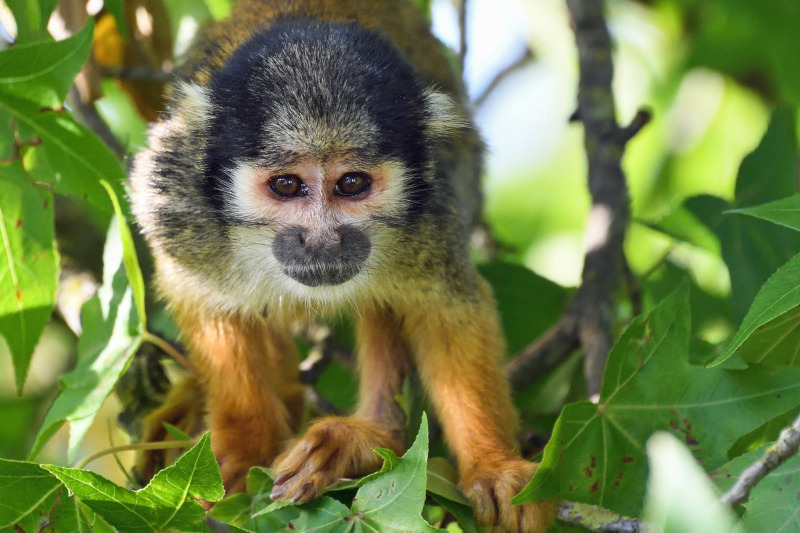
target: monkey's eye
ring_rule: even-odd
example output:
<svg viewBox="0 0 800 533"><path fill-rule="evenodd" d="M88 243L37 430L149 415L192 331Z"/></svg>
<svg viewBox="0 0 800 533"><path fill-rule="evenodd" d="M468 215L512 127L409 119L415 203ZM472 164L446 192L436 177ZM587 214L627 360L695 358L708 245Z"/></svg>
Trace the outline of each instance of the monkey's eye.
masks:
<svg viewBox="0 0 800 533"><path fill-rule="evenodd" d="M273 177L269 182L270 189L281 197L288 198L306 194L307 192L307 188L300 178L297 175L289 174Z"/></svg>
<svg viewBox="0 0 800 533"><path fill-rule="evenodd" d="M341 177L335 185L334 188L334 193L341 196L350 197L360 196L368 190L371 184L371 178L366 173L360 172L350 172Z"/></svg>

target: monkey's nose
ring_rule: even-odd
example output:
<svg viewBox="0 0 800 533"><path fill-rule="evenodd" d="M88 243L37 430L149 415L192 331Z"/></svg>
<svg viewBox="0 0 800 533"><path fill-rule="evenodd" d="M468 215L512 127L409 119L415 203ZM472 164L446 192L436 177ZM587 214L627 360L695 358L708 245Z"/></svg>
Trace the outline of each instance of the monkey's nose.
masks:
<svg viewBox="0 0 800 533"><path fill-rule="evenodd" d="M316 231L300 228L297 232L297 237L300 247L309 250L326 249L335 250L341 246L343 237L343 232L339 227L331 231Z"/></svg>

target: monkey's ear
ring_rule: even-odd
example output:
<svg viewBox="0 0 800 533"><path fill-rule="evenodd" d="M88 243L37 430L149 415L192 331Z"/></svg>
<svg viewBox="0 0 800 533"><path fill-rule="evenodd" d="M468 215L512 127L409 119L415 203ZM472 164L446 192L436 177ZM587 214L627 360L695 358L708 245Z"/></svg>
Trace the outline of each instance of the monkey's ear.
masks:
<svg viewBox="0 0 800 533"><path fill-rule="evenodd" d="M446 138L453 135L460 130L472 127L471 122L462 107L457 104L451 97L443 93L430 89L424 94L427 113L427 122L428 132L435 138Z"/></svg>
<svg viewBox="0 0 800 533"><path fill-rule="evenodd" d="M204 125L212 119L212 105L209 89L200 86L193 83L180 82L173 86L173 93L172 100L176 114L181 116L188 123L200 126Z"/></svg>

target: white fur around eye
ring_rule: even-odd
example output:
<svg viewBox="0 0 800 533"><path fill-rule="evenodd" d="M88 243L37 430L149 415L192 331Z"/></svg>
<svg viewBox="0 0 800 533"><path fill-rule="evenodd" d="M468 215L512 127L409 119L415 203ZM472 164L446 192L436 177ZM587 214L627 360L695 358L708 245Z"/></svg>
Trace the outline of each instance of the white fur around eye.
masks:
<svg viewBox="0 0 800 533"><path fill-rule="evenodd" d="M226 209L233 218L241 220L263 220L269 218L272 214L269 203L265 201L265 197L268 193L265 189L269 186L261 175L261 171L251 164L240 162L232 169L227 171L230 181L230 185L224 192Z"/></svg>

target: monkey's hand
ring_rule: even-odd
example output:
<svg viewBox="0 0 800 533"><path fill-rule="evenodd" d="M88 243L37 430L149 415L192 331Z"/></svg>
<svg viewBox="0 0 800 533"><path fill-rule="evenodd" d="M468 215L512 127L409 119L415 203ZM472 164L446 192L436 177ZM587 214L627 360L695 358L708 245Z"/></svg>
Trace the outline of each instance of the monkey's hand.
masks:
<svg viewBox="0 0 800 533"><path fill-rule="evenodd" d="M494 527L491 531L515 533L543 533L555 518L555 508L552 501L544 501L529 503L517 506L511 503L511 499L523 489L536 471L538 464L515 458L492 464L478 464L461 479L461 489L472 504L475 516L481 524Z"/></svg>
<svg viewBox="0 0 800 533"><path fill-rule="evenodd" d="M382 429L372 422L354 417L328 417L317 422L281 456L276 459L274 467L277 476L271 495L272 500L281 500L290 499L294 502L306 502L317 496L326 488L342 477L357 477L379 470L383 460L372 450L377 447L393 449L398 454L402 452L390 436L389 432Z"/></svg>

